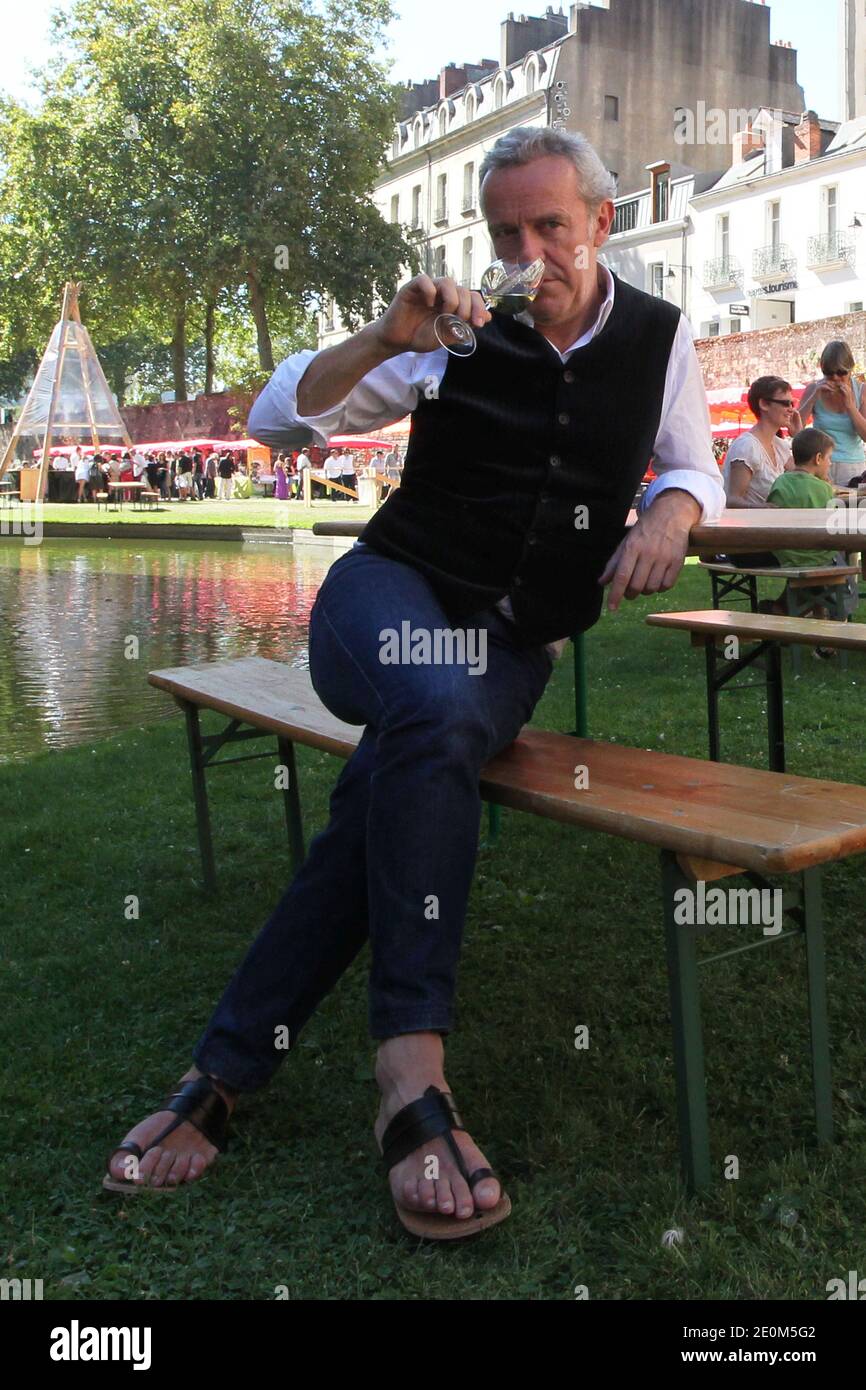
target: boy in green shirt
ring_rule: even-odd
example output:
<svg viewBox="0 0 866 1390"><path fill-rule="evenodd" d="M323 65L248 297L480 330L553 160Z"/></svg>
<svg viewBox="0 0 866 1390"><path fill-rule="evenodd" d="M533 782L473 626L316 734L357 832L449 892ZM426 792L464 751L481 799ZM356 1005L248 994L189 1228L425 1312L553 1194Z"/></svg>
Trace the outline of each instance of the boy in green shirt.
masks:
<svg viewBox="0 0 866 1390"><path fill-rule="evenodd" d="M805 428L792 439L793 470L785 472L774 481L768 496L766 504L782 508L828 508L835 493L829 477L835 440L826 433L814 428ZM781 550L774 552L779 565L786 568L827 567L834 565L834 551ZM816 604L812 612L816 618L827 618L829 614L824 606ZM785 615L787 608L781 597L773 603L773 611ZM815 648L817 656L835 656L833 649Z"/></svg>

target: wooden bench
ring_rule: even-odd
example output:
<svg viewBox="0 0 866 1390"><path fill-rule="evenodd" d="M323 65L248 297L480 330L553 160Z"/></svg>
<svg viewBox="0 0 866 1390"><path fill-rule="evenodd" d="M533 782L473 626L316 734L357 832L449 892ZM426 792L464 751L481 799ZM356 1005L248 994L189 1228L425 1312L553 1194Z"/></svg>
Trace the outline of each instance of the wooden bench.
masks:
<svg viewBox="0 0 866 1390"><path fill-rule="evenodd" d="M759 578L782 579L786 581L783 597L790 617L803 617L819 603L835 612L837 622L845 622L844 599L850 577L859 576L859 566L841 565L814 567L745 568L734 563L720 563L701 560L701 565L710 573L713 609L719 609L733 594L747 597L752 612L758 612L757 582ZM799 644L791 644L792 667L797 674L800 670Z"/></svg>
<svg viewBox="0 0 866 1390"><path fill-rule="evenodd" d="M0 487L0 505L11 510L13 503L20 504L20 491L15 489Z"/></svg>
<svg viewBox="0 0 866 1390"><path fill-rule="evenodd" d="M156 491L148 490L141 493L139 499L139 510L154 510L160 498L160 494Z"/></svg>
<svg viewBox="0 0 866 1390"><path fill-rule="evenodd" d="M697 971L719 958L800 935L805 942L817 1137L822 1145L833 1140L823 934L819 866L866 850L866 788L714 763L525 728L516 742L487 765L481 776L481 795L490 802L564 823L656 846L661 852L664 917L682 1165L689 1191L707 1185L711 1172ZM149 683L171 694L185 712L200 847L206 888L215 888L215 870L205 780L205 769L247 758L215 759L229 744L276 737L279 762L288 772L284 796L290 852L295 868L303 861L304 845L295 744L349 758L362 732L335 719L316 698L308 674L258 657L232 661L150 672ZM794 925L789 929L699 960L696 937L721 928L685 925L676 914L683 890L743 873L759 890L768 888L767 874L797 874L798 880L784 895L784 909ZM204 736L199 725L200 710L217 711L229 721L221 732ZM576 791L576 767L589 769L589 787Z"/></svg>
<svg viewBox="0 0 866 1390"><path fill-rule="evenodd" d="M794 643L833 648L842 651L866 651L866 625L715 609L649 615L645 621L651 626L690 632L693 647L705 647L710 759L720 760L719 695L725 688L740 691L755 683L732 685L733 679L750 666L763 663L766 683L770 768L778 772L785 772L785 754L781 647ZM730 653L724 650L731 636L737 639L736 649ZM740 638L752 646L742 655L739 650Z"/></svg>
<svg viewBox="0 0 866 1390"><path fill-rule="evenodd" d="M98 511L104 506L107 511L108 509L108 505L111 499L110 494L103 491L94 493L97 510Z"/></svg>

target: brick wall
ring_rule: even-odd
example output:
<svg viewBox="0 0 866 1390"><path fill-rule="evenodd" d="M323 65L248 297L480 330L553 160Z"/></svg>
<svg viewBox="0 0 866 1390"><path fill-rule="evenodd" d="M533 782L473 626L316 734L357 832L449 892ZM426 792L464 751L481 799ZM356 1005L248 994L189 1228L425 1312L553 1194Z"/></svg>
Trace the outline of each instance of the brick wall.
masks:
<svg viewBox="0 0 866 1390"><path fill-rule="evenodd" d="M186 402L159 403L154 405L124 407L121 412L133 442L142 442L200 437L205 438L228 439L239 432L231 427L235 422L228 412L233 405L243 407L239 418L245 428L250 402L243 397L224 393L216 393Z"/></svg>
<svg viewBox="0 0 866 1390"><path fill-rule="evenodd" d="M697 340L696 346L707 390L734 385L746 386L762 375L775 374L796 383L810 380L820 375L819 360L822 349L830 340L841 339L848 342L861 369L866 368L866 311L764 330Z"/></svg>

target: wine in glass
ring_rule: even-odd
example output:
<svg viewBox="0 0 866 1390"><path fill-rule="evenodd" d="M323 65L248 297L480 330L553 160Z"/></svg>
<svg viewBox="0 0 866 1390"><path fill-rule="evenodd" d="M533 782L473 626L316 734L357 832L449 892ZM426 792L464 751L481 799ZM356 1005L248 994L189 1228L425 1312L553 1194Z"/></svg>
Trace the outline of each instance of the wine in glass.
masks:
<svg viewBox="0 0 866 1390"><path fill-rule="evenodd" d="M480 293L487 307L514 317L528 308L536 297L544 277L546 267L543 259L539 258L531 263L497 260L488 267L481 279ZM434 331L438 341L451 355L467 357L476 351L477 341L474 331L466 321L454 314L440 314L434 322Z"/></svg>

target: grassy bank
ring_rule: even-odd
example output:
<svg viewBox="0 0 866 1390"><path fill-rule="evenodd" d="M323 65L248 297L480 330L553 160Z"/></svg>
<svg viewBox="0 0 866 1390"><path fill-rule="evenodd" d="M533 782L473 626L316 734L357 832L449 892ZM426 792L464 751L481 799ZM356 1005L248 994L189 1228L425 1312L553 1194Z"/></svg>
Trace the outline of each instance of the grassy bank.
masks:
<svg viewBox="0 0 866 1390"><path fill-rule="evenodd" d="M74 524L137 525L178 525L282 528L289 527L310 528L318 521L341 519L366 520L373 513L357 504L345 504L323 501L315 503L308 510L298 503L277 502L273 499L253 498L248 500L188 502L173 501L163 502L151 511L141 511L129 504L116 511L97 510L93 504L45 504L42 510L42 520L47 523L60 522ZM12 509L0 513L0 517L14 520L16 512Z"/></svg>
<svg viewBox="0 0 866 1390"><path fill-rule="evenodd" d="M714 965L703 992L714 1168L737 1154L741 1175L688 1202L680 1192L657 857L653 850L506 812L499 847L480 854L461 965L457 1029L449 1043L449 1075L463 1114L504 1177L515 1207L510 1221L477 1242L454 1248L415 1246L397 1226L370 1139L375 1102L367 1037L363 956L313 1020L271 1087L241 1103L231 1150L199 1186L173 1197L122 1201L99 1189L105 1153L187 1066L190 1048L233 967L280 893L288 871L284 829L268 763L243 764L210 779L221 889L214 902L202 897L183 726L180 720L0 770L5 912L2 1080L5 1120L4 1274L44 1279L46 1298L268 1299L284 1284L292 1297L571 1300L579 1283L596 1299L824 1299L826 1280L866 1267L866 1095L863 1081L864 935L862 858L826 870L825 899L837 1146L826 1156L813 1148L803 952L792 941ZM589 638L591 731L626 744L706 756L703 663L684 637L648 630L641 620L649 609L707 607L707 579L690 566L675 592L604 620ZM866 665L853 657L847 673L805 657L798 681L785 669L790 771L862 782L866 774L860 715ZM765 764L763 696L755 690L723 699L723 751L730 760ZM321 823L338 763L322 754L300 753L308 833ZM535 718L543 727L572 728L570 668L562 662ZM686 1232L681 1247L662 1249L661 1233L676 1225ZM573 1048L577 1024L590 1027L590 1049ZM125 921L124 901L139 896L140 920Z"/></svg>

